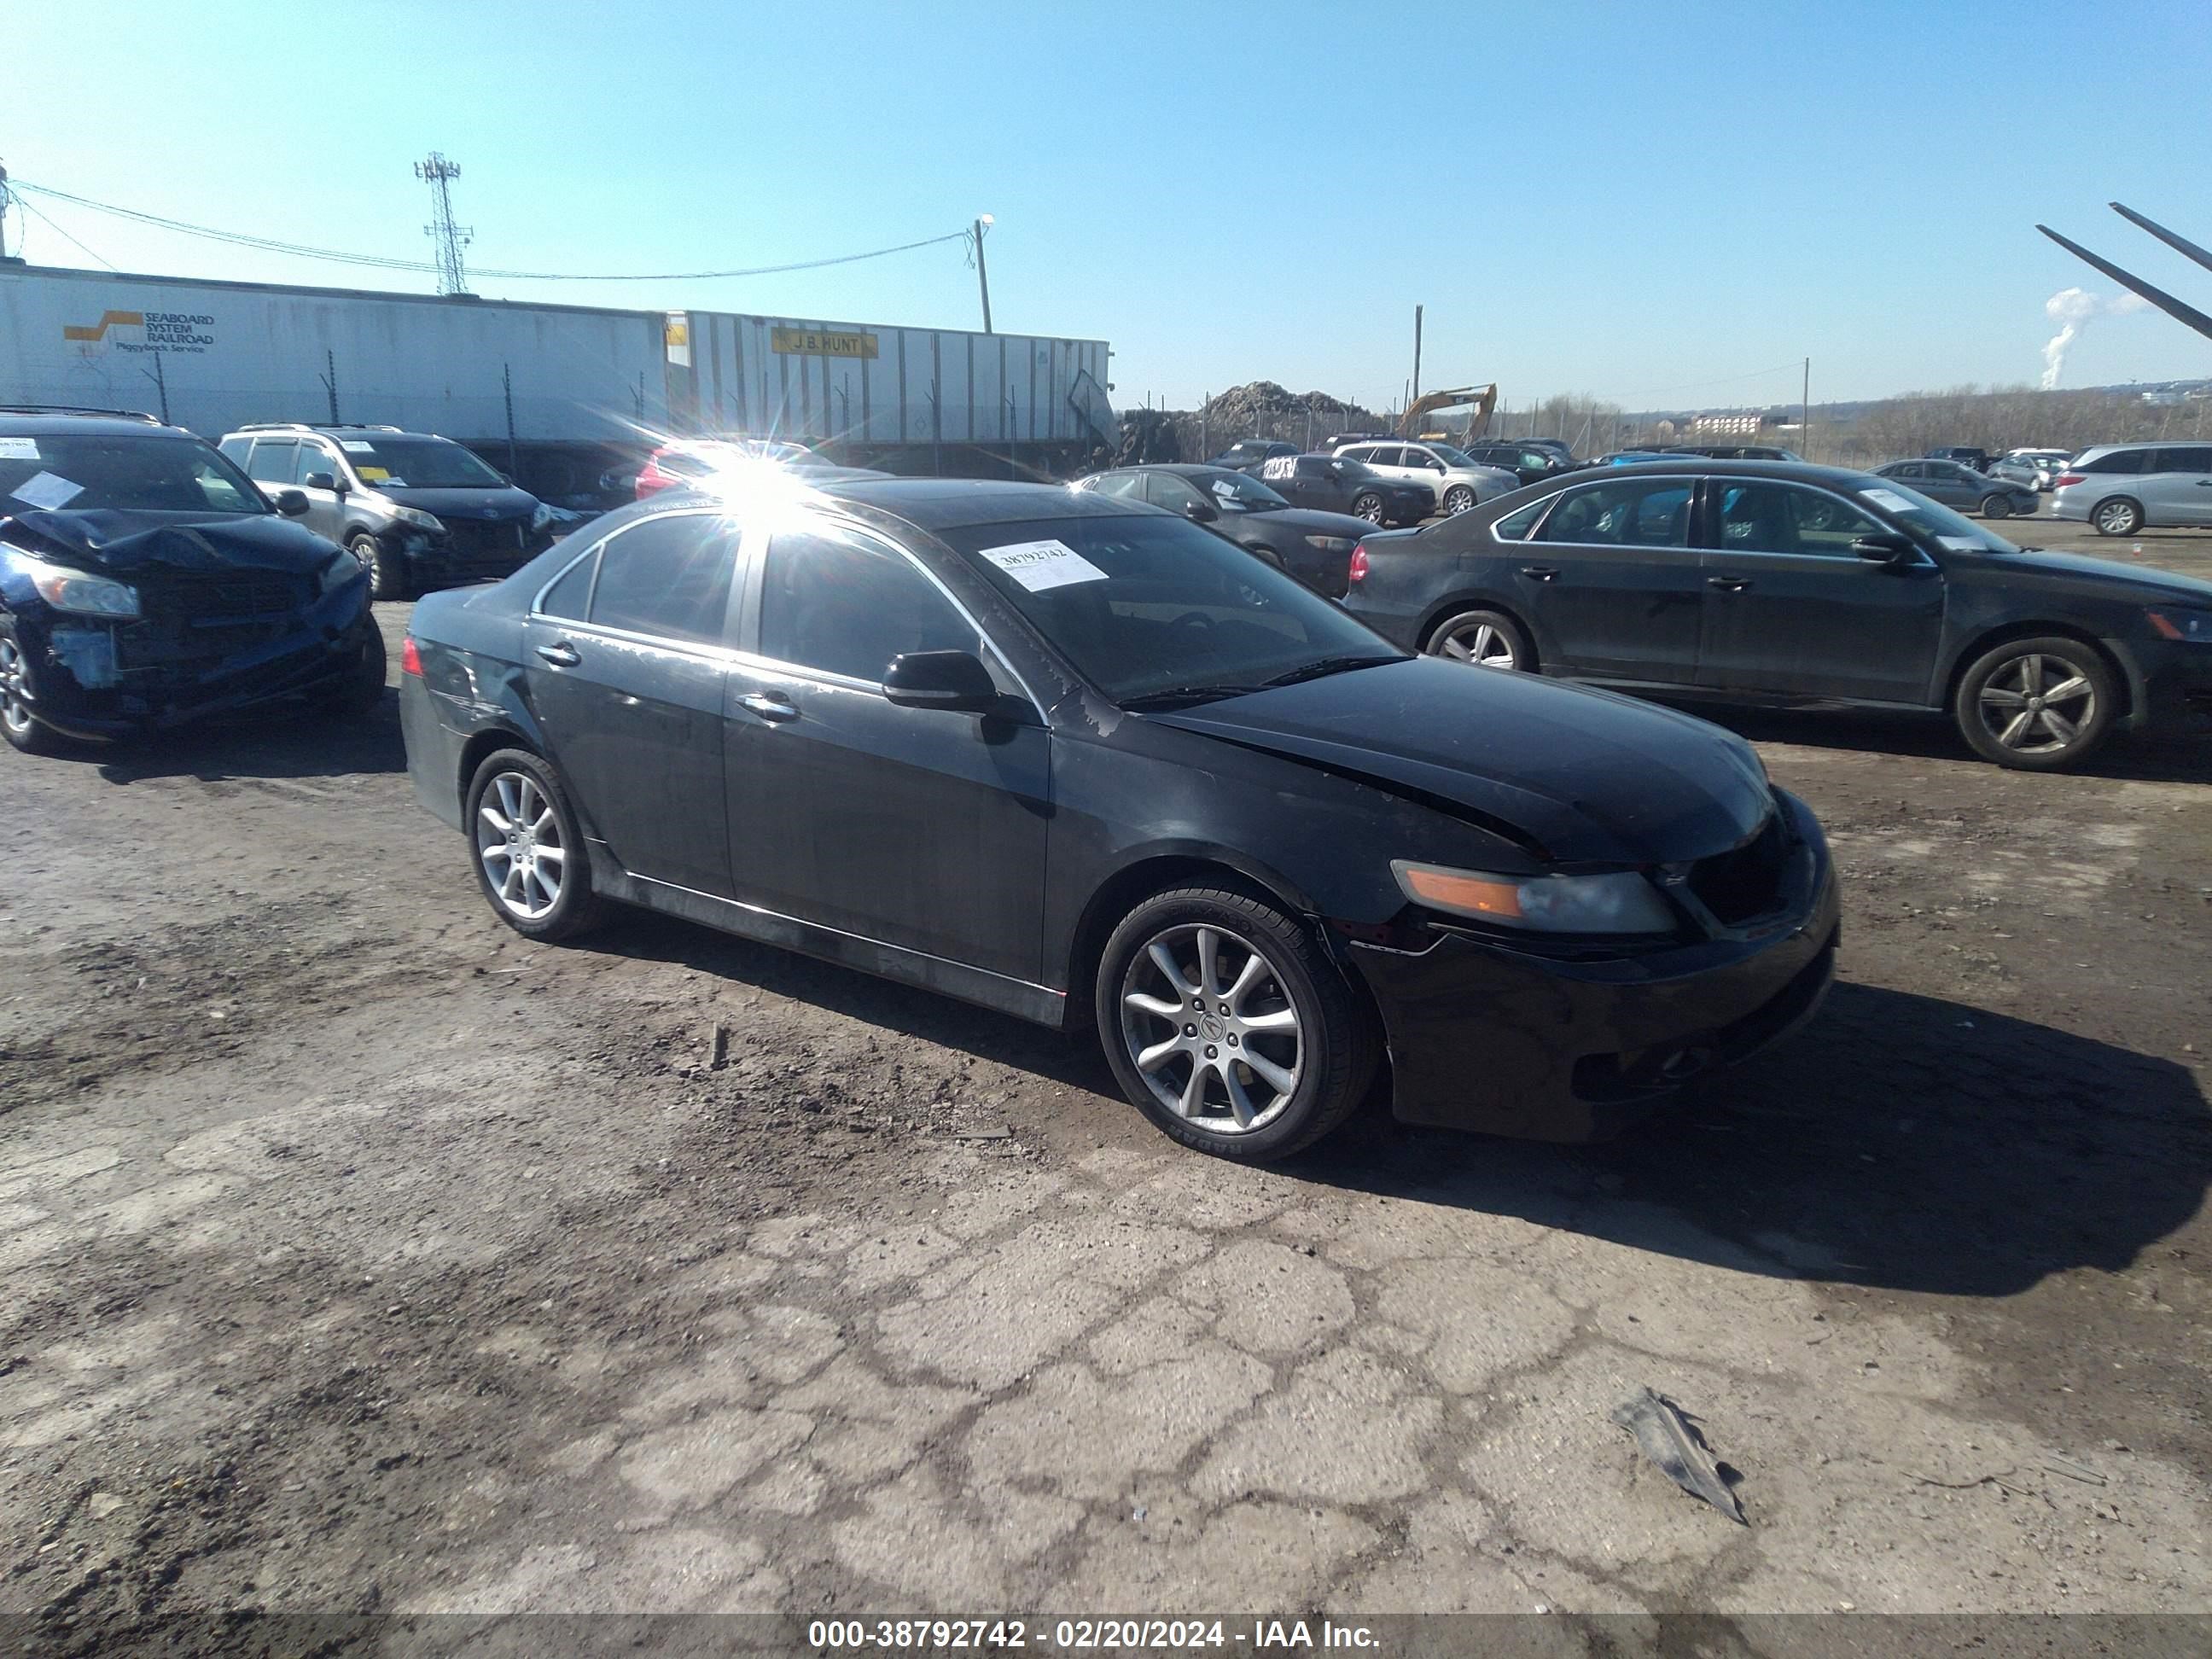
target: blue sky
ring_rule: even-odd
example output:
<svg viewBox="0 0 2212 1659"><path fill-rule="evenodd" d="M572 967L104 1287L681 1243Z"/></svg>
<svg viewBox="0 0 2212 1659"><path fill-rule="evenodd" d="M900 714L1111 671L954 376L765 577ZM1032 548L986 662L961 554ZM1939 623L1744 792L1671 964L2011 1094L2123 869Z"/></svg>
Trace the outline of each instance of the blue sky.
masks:
<svg viewBox="0 0 2212 1659"><path fill-rule="evenodd" d="M1410 372L1412 307L1427 307L1425 384L1496 380L1516 404L1552 392L1591 392L1640 407L1793 399L1808 354L1816 399L2037 377L2054 291L2112 286L2033 231L2042 220L2209 309L2212 279L2106 210L2114 198L2212 244L2212 3L1541 4L1375 8L1288 0L1100 4L611 7L566 3L137 4L0 0L9 94L0 112L0 159L18 179L196 222L322 246L427 259L429 197L410 165L434 148L462 164L456 205L483 265L554 270L690 270L800 260L912 240L995 215L987 249L1000 329L1109 339L1120 404L1155 393L1178 405L1250 378L1387 403ZM957 243L830 270L715 283L474 283L486 295L976 327L975 279ZM54 221L122 270L427 290L433 278L365 272L188 239L33 198ZM2093 320L2067 357L2062 385L2212 374L2212 345L2154 311ZM46 224L9 218L38 263L92 264Z"/></svg>

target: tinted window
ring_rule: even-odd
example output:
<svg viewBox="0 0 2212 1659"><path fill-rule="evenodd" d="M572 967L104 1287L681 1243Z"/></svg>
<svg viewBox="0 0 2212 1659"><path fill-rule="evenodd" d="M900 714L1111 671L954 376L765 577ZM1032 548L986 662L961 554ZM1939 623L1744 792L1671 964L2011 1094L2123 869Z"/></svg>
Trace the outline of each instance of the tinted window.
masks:
<svg viewBox="0 0 2212 1659"><path fill-rule="evenodd" d="M759 653L776 660L878 684L894 658L912 652L978 649L977 633L908 556L884 544L854 534L798 531L776 534L769 544L763 580Z"/></svg>
<svg viewBox="0 0 2212 1659"><path fill-rule="evenodd" d="M1192 507L1203 504L1203 499L1197 489L1178 474L1152 474L1146 497L1152 504L1177 512L1186 512Z"/></svg>
<svg viewBox="0 0 2212 1659"><path fill-rule="evenodd" d="M1850 544L1857 537L1883 532L1884 527L1866 514L1824 493L1784 483L1761 482L1723 485L1721 497L1722 546L1735 550L1851 556Z"/></svg>
<svg viewBox="0 0 2212 1659"><path fill-rule="evenodd" d="M241 437L228 437L219 445L220 453L238 465L244 466L248 460L252 440Z"/></svg>
<svg viewBox="0 0 2212 1659"><path fill-rule="evenodd" d="M1125 472L1099 476L1088 487L1094 492L1102 495L1141 499L1142 475Z"/></svg>
<svg viewBox="0 0 2212 1659"><path fill-rule="evenodd" d="M1398 447L1373 446L1366 447L1348 454L1346 458L1370 466L1397 467L1417 464L1407 458L1407 452Z"/></svg>
<svg viewBox="0 0 2212 1659"><path fill-rule="evenodd" d="M312 473L329 473L335 483L344 476L342 466L333 455L315 445L303 442L300 447L298 479L302 482Z"/></svg>
<svg viewBox="0 0 2212 1659"><path fill-rule="evenodd" d="M584 621L598 561L596 552L579 561L548 589L538 608L544 615L575 621Z"/></svg>
<svg viewBox="0 0 2212 1659"><path fill-rule="evenodd" d="M592 595L589 618L594 624L684 641L718 643L722 640L738 533L726 520L714 514L689 514L651 517L610 538L600 552L599 580Z"/></svg>
<svg viewBox="0 0 2212 1659"><path fill-rule="evenodd" d="M1691 484L1686 480L1637 479L1601 484L1570 493L1545 522L1539 536L1542 541L1680 548L1686 544Z"/></svg>
<svg viewBox="0 0 2212 1659"><path fill-rule="evenodd" d="M2212 447L2193 446L2184 447L2167 447L2155 452L2150 471L2160 472L2212 473Z"/></svg>
<svg viewBox="0 0 2212 1659"><path fill-rule="evenodd" d="M2089 473L2107 474L2139 474L2143 469L2143 462L2147 452L2141 450L2118 450L2077 465L2078 470Z"/></svg>
<svg viewBox="0 0 2212 1659"><path fill-rule="evenodd" d="M1329 462L1324 458L1311 456L1295 457L1296 475L1304 477L1319 477L1329 476ZM1271 472L1265 476L1276 476Z"/></svg>
<svg viewBox="0 0 2212 1659"><path fill-rule="evenodd" d="M1497 521L1492 532L1501 539L1517 540L1525 539L1538 518L1558 498L1547 495L1516 510Z"/></svg>
<svg viewBox="0 0 2212 1659"><path fill-rule="evenodd" d="M279 485L289 485L294 483L299 445L296 440L258 440L254 442L248 467L249 476L256 481Z"/></svg>

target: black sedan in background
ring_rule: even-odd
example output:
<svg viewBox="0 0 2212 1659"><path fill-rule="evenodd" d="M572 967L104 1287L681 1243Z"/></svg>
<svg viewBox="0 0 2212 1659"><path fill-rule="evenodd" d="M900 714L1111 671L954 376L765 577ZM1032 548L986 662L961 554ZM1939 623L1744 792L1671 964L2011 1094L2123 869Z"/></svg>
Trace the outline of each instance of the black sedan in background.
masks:
<svg viewBox="0 0 2212 1659"><path fill-rule="evenodd" d="M1141 501L1182 514L1273 562L1327 598L1340 598L1347 589L1350 554L1370 523L1348 515L1296 507L1261 481L1229 469L1200 465L1161 465L1113 470L1080 481L1079 487L1110 496Z"/></svg>
<svg viewBox="0 0 2212 1659"><path fill-rule="evenodd" d="M1286 575L1184 519L1092 491L957 480L760 481L734 497L671 493L608 516L498 586L431 595L413 611L400 695L409 769L421 803L461 833L482 897L516 932L546 941L578 933L610 899L663 911L1061 1027L1095 1027L1121 1088L1158 1127L1190 1147L1233 1158L1277 1158L1315 1140L1351 1112L1388 1052L1395 1111L1408 1120L1553 1139L1613 1130L1692 1075L1767 1043L1812 1013L1831 979L1838 903L1821 831L1740 739L1684 714L1525 677L1480 675L1406 654Z"/></svg>
<svg viewBox="0 0 2212 1659"><path fill-rule="evenodd" d="M1917 494L1942 504L1989 519L2001 519L2014 515L2032 516L2039 508L2039 495L2032 484L1997 478L1956 462L1937 459L1896 461L1875 469L1876 476L1905 484Z"/></svg>
<svg viewBox="0 0 2212 1659"><path fill-rule="evenodd" d="M1294 506L1334 514L1346 514L1380 526L1412 526L1437 511L1437 492L1425 483L1389 477L1360 462L1319 453L1273 456L1257 469L1261 480Z"/></svg>
<svg viewBox="0 0 2212 1659"><path fill-rule="evenodd" d="M1347 607L1401 645L1486 667L1524 670L1662 696L1788 706L1846 706L1947 712L1977 752L2008 768L2054 770L2085 761L2112 732L2212 708L2212 584L2165 572L2018 547L1895 480L1803 464L1673 461L1570 476L1553 487L1526 489L1409 536L1369 536L1354 555Z"/></svg>

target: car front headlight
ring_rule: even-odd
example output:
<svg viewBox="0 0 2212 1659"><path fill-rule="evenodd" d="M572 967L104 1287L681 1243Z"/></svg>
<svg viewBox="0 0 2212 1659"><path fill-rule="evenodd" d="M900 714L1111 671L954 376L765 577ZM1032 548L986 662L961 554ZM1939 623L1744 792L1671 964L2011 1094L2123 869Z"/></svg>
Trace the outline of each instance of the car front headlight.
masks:
<svg viewBox="0 0 2212 1659"><path fill-rule="evenodd" d="M26 576L44 601L55 610L72 614L131 619L141 615L137 589L123 583L90 574L19 553L8 554L8 565Z"/></svg>
<svg viewBox="0 0 2212 1659"><path fill-rule="evenodd" d="M556 520L555 509L542 501L536 506L531 519L531 529L534 532L544 530L554 523Z"/></svg>
<svg viewBox="0 0 2212 1659"><path fill-rule="evenodd" d="M398 522L434 532L441 532L444 527L440 520L429 513L404 506L395 506L391 509L393 518Z"/></svg>
<svg viewBox="0 0 2212 1659"><path fill-rule="evenodd" d="M1307 545L1327 553L1348 553L1356 544L1358 538L1313 534L1301 538Z"/></svg>
<svg viewBox="0 0 2212 1659"><path fill-rule="evenodd" d="M2160 637L2170 641L2212 644L2212 611L2162 605L2147 611L2153 628Z"/></svg>
<svg viewBox="0 0 2212 1659"><path fill-rule="evenodd" d="M335 554L320 572L319 581L320 594L326 596L341 589L356 579L365 580L368 574L358 559L349 552L341 551Z"/></svg>
<svg viewBox="0 0 2212 1659"><path fill-rule="evenodd" d="M1391 868L1403 892L1415 903L1507 927L1552 933L1595 934L1646 934L1674 932L1679 923L1660 892L1642 875L1632 871L1581 876L1515 876L1393 860Z"/></svg>

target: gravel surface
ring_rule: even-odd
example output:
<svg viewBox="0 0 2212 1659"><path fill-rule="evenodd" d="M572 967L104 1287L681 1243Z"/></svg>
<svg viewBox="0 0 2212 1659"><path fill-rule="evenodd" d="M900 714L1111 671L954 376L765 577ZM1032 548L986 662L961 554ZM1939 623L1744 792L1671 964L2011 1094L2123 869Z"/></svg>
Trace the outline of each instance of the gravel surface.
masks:
<svg viewBox="0 0 2212 1659"><path fill-rule="evenodd" d="M1399 1129L1374 1112L1290 1166L1244 1171L1175 1150L1116 1099L1096 1052L998 1017L641 914L573 948L532 947L499 926L474 892L463 842L413 806L391 700L364 726L264 721L85 758L0 758L0 1612L32 1615L47 1651L111 1649L127 1621L192 1610L2212 1610L2208 1055L2212 1045L2212 745L2126 744L2087 775L2016 776L1968 759L1941 726L1763 716L1735 721L1830 827L1848 889L1841 985L1805 1035L1610 1147L1548 1149ZM1608 1413L1645 1385L1692 1413L1736 1481L1748 1527L1673 1486Z"/></svg>

